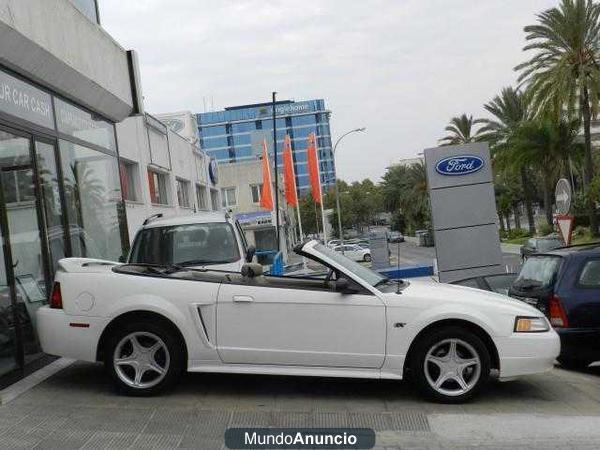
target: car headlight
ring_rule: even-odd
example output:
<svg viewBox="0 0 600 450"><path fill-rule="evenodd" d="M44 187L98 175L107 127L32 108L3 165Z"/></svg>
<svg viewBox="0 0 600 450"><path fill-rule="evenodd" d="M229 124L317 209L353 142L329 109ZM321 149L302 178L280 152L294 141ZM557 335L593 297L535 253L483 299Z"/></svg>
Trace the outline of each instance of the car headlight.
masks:
<svg viewBox="0 0 600 450"><path fill-rule="evenodd" d="M543 317L516 317L515 321L514 332L542 332L549 331L550 327L548 321Z"/></svg>

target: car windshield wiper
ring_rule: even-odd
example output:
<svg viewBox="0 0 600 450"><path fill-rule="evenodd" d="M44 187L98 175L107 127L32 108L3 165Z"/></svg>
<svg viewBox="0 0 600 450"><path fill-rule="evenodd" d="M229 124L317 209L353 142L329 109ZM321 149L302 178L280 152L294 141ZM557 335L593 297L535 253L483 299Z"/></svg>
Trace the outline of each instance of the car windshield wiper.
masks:
<svg viewBox="0 0 600 450"><path fill-rule="evenodd" d="M521 290L529 290L537 288L540 288L544 285L539 281L527 279L524 279L522 282L514 284L514 287Z"/></svg>
<svg viewBox="0 0 600 450"><path fill-rule="evenodd" d="M171 265L174 266L178 266L182 267L198 265L208 265L225 264L230 262L232 261L226 260L205 260L197 259L195 260L190 260L181 262L174 264Z"/></svg>

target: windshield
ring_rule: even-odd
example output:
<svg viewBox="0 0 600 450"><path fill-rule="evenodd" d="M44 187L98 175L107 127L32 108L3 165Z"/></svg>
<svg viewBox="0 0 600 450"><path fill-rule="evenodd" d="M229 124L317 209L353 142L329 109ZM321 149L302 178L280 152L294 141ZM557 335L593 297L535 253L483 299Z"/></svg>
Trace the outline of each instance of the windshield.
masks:
<svg viewBox="0 0 600 450"><path fill-rule="evenodd" d="M240 260L239 250L233 228L228 222L208 223L191 224L163 227L155 227L142 230L137 236L129 263L138 263L168 265L174 264L183 265L205 265L231 263Z"/></svg>
<svg viewBox="0 0 600 450"><path fill-rule="evenodd" d="M522 290L550 287L554 282L560 266L562 258L557 256L534 256L527 259L513 285L514 288Z"/></svg>
<svg viewBox="0 0 600 450"><path fill-rule="evenodd" d="M331 249L321 244L317 244L313 247L315 251L327 257L344 268L344 270L353 274L365 281L371 286L375 286L380 283L387 281L387 277L375 272L359 263L352 260L345 256L341 253Z"/></svg>

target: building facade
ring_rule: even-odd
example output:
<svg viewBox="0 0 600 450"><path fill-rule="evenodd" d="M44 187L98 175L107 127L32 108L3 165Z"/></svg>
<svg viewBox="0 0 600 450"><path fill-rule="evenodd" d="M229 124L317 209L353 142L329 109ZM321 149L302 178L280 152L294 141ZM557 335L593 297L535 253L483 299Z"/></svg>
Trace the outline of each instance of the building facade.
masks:
<svg viewBox="0 0 600 450"><path fill-rule="evenodd" d="M208 154L216 158L220 165L233 164L254 159L261 154L263 140L266 139L272 149L273 132L272 103L228 107L221 111L202 113L196 115L199 133L200 145ZM291 138L295 167L297 189L301 196L310 190L309 174L307 168L307 141L310 133L315 133L317 139L320 175L324 189L335 184L335 169L333 160L329 119L330 113L326 108L324 100L295 101L280 101L275 104L278 155L282 154L284 137L287 133ZM278 158L278 170L282 169L282 158Z"/></svg>
<svg viewBox="0 0 600 450"><path fill-rule="evenodd" d="M166 216L191 214L199 210L222 210L216 165L206 153L200 150L193 140L176 133L161 120L148 114L133 115L116 125L119 147L121 184L126 211L130 241L134 238L135 233L146 218L154 214L162 214ZM166 114L158 117L171 117L174 115ZM180 116L186 116L186 113L176 113Z"/></svg>
<svg viewBox="0 0 600 450"><path fill-rule="evenodd" d="M0 384L6 375L41 357L35 331L35 310L47 300L58 259L70 256L95 257L109 259L119 258L128 248L129 242L119 174L118 151L115 124L140 108L139 79L135 54L122 48L99 25L97 5L94 0L0 0L0 148L0 229L3 245L0 249Z"/></svg>
<svg viewBox="0 0 600 450"><path fill-rule="evenodd" d="M260 207L262 184L262 163L260 159L256 158L232 164L219 165L219 179L221 190L222 208L232 212L234 216L239 222L246 235L249 244L255 246L258 251L273 251L277 249L275 213ZM295 210L286 204L282 185L279 192L280 226L281 249L285 258L298 239L296 224Z"/></svg>

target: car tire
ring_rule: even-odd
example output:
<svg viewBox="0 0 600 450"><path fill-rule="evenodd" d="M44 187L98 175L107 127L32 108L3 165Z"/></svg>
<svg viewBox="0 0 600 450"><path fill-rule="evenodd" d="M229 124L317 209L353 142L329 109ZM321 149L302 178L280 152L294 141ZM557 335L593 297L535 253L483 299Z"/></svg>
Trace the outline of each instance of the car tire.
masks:
<svg viewBox="0 0 600 450"><path fill-rule="evenodd" d="M372 259L370 254L365 254L363 258L364 261L366 262L370 262L371 260Z"/></svg>
<svg viewBox="0 0 600 450"><path fill-rule="evenodd" d="M181 377L185 366L183 346L181 339L173 329L159 322L149 321L140 321L127 324L119 328L109 337L106 348L104 363L119 393L134 396L149 396L157 394L169 387Z"/></svg>
<svg viewBox="0 0 600 450"><path fill-rule="evenodd" d="M578 370L585 369L592 361L587 360L583 359L579 359L570 357L559 357L558 360L561 366L566 369L573 370Z"/></svg>
<svg viewBox="0 0 600 450"><path fill-rule="evenodd" d="M469 330L456 326L442 328L426 334L416 342L409 366L412 380L424 396L436 402L456 404L466 402L475 396L485 385L489 379L491 361L488 349L479 337Z"/></svg>

